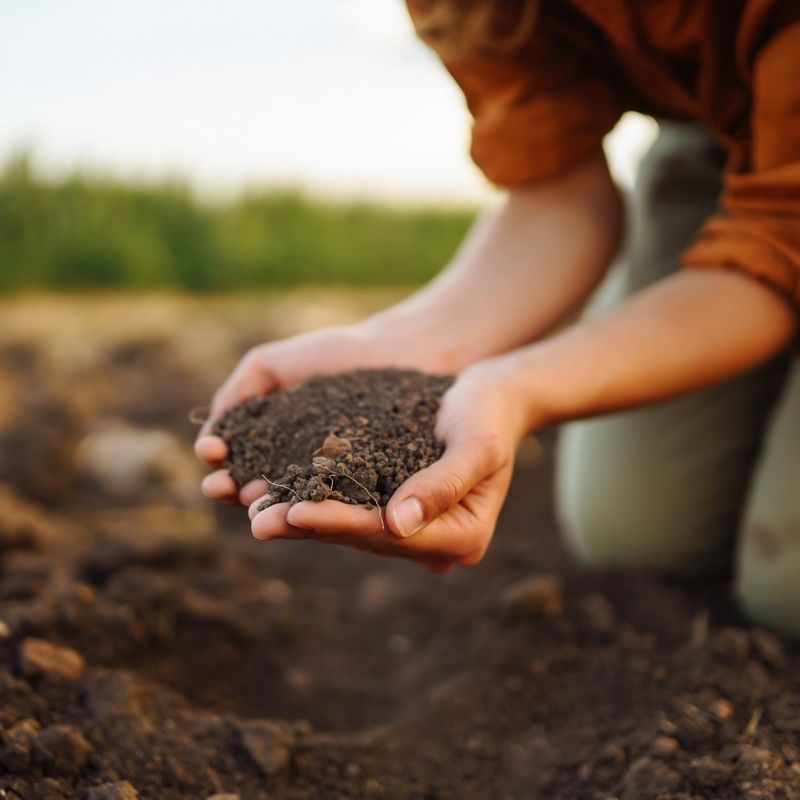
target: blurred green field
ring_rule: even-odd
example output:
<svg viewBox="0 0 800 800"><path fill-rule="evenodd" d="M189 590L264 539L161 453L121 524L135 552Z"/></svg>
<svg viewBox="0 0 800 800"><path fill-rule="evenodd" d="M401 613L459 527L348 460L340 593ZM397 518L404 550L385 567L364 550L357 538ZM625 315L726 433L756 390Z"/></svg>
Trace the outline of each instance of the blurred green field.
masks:
<svg viewBox="0 0 800 800"><path fill-rule="evenodd" d="M0 171L0 291L112 288L153 289L182 289L201 293L302 285L407 286L424 283L448 261L469 226L475 212L467 209L397 208L364 202L336 203L312 199L291 191L250 192L225 202L203 201L180 183L137 184L94 175L77 174L60 180L39 176L26 155L9 160Z"/></svg>

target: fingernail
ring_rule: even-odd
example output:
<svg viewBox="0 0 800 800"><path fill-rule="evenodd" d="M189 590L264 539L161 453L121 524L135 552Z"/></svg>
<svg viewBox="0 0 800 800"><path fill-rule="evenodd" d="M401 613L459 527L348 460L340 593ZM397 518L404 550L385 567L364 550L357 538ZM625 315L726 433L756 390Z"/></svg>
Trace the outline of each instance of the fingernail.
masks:
<svg viewBox="0 0 800 800"><path fill-rule="evenodd" d="M262 496L251 503L248 508L248 515L251 522L260 511L259 507L266 498L266 496Z"/></svg>
<svg viewBox="0 0 800 800"><path fill-rule="evenodd" d="M409 537L419 532L425 525L423 506L416 497L411 497L403 501L395 510L393 514L395 525L401 535L405 538Z"/></svg>
<svg viewBox="0 0 800 800"><path fill-rule="evenodd" d="M287 512L286 519L287 522L294 527L304 530L313 530L313 528L302 522L302 509L295 511L295 510L300 503L292 504ZM296 521L299 513L301 516L301 522Z"/></svg>

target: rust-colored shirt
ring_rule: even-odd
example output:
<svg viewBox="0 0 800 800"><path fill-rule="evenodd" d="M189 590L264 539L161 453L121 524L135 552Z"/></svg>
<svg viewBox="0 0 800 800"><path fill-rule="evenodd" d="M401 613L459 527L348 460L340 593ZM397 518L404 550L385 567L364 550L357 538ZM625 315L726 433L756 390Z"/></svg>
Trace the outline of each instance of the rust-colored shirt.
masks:
<svg viewBox="0 0 800 800"><path fill-rule="evenodd" d="M700 120L729 152L720 212L709 220L682 258L687 266L741 269L781 290L800 307L800 0L541 0L537 23L524 47L507 56L472 55L443 61L464 92L474 119L472 157L488 178L499 185L514 186L552 176L600 149L602 139L623 112L631 109L666 119ZM503 0L510 19L517 15L522 0ZM407 0L411 14L420 13L415 0Z"/></svg>

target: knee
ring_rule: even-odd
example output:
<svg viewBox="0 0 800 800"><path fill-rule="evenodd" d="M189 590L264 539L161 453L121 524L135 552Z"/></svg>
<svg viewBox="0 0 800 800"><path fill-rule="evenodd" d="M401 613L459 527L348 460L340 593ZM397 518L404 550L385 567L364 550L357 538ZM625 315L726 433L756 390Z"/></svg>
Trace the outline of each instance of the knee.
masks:
<svg viewBox="0 0 800 800"><path fill-rule="evenodd" d="M693 518L653 468L630 453L623 457L599 461L586 451L587 442L581 442L581 432L569 432L572 441L563 441L559 461L556 492L557 510L566 544L578 558L588 563L613 567L650 569L667 574L688 575L703 572L716 567L717 554L705 552L697 545L708 541L702 520Z"/></svg>
<svg viewBox="0 0 800 800"><path fill-rule="evenodd" d="M744 613L757 624L796 639L800 639L800 524L786 525L769 525L750 523L744 531L740 551L736 593Z"/></svg>
<svg viewBox="0 0 800 800"><path fill-rule="evenodd" d="M674 534L678 530L662 517L654 515L641 498L624 497L609 491L608 481L601 481L602 486L595 485L590 492L577 490L572 484L562 485L558 493L558 511L565 542L575 555L584 562L603 566L651 569L667 573L687 572L687 565Z"/></svg>

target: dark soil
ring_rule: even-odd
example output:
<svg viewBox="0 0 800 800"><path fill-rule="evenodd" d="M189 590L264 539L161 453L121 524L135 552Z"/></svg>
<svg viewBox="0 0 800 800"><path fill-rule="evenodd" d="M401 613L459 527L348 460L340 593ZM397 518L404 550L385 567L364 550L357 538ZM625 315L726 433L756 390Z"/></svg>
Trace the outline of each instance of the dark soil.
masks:
<svg viewBox="0 0 800 800"><path fill-rule="evenodd" d="M272 491L260 508L281 502L333 499L347 503L385 506L394 492L409 476L435 462L444 450L433 434L440 398L452 382L452 377L429 375L413 371L387 369L354 371L328 376L319 376L297 386L265 396L254 397L228 411L213 428L229 445L229 458L225 465L239 485L260 477L267 477Z"/></svg>
<svg viewBox="0 0 800 800"><path fill-rule="evenodd" d="M220 508L212 521L205 505L180 507L147 481L127 507L104 490L100 472L86 490L77 467L47 478L70 480L69 501L40 503L37 490L28 492L29 470L0 489L0 797L187 800L228 793L246 800L403 800L793 800L800 797L800 649L740 620L723 581L698 587L670 583L646 574L591 573L574 565L562 548L551 509L552 435L536 457L523 453L491 549L480 566L439 577L407 563L309 542L257 542L249 536L245 510ZM4 423L26 465L56 428L30 424L27 410ZM159 401L167 421L187 404L183 385L172 396L166 383ZM73 437L83 418L73 409L63 435ZM201 377L208 384L191 403L201 403L219 375ZM136 368L146 372L151 357L141 351ZM99 398L88 419L107 409ZM153 358L162 366L170 358L161 350Z"/></svg>

